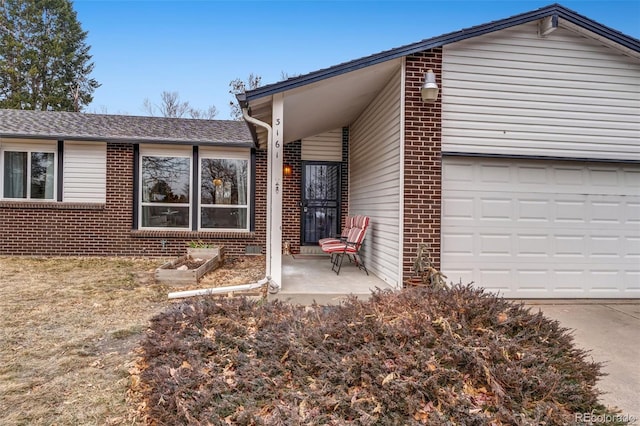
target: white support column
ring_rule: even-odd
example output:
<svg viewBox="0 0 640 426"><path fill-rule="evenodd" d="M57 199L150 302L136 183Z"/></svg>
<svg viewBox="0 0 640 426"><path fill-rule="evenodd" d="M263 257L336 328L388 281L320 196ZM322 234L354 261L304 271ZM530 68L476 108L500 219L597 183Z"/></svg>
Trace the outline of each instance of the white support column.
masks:
<svg viewBox="0 0 640 426"><path fill-rule="evenodd" d="M282 218L283 162L283 147L284 143L283 132L283 104L284 98L282 93L273 95L272 126L272 137L269 142L268 151L268 204L267 255L270 261L268 263L271 269L267 273L271 278L276 291L282 286Z"/></svg>

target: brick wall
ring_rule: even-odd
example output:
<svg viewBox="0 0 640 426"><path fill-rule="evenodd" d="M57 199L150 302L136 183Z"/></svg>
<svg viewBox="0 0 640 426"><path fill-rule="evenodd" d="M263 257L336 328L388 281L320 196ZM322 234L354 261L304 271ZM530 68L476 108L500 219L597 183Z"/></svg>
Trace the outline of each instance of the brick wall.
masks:
<svg viewBox="0 0 640 426"><path fill-rule="evenodd" d="M291 253L296 254L300 252L301 218L301 212L299 204L301 200L301 183L302 173L301 150L301 141L294 142L285 144L283 160L284 164L291 166L292 170L291 176L283 176L283 215L282 219L283 241L291 243Z"/></svg>
<svg viewBox="0 0 640 426"><path fill-rule="evenodd" d="M244 254L246 245L259 245L264 251L266 236L266 151L257 151L256 158L255 232L249 234L240 232L222 233L178 231L146 231L132 230L133 216L133 178L134 174L133 145L110 142L107 146L107 198L105 204L21 202L0 201L0 254L25 255L152 256L173 256L185 254L188 241L197 240L224 245L226 253L233 255Z"/></svg>
<svg viewBox="0 0 640 426"><path fill-rule="evenodd" d="M421 100L420 90L427 69L432 69L436 75L437 84L442 87L441 75L442 65L442 48L432 50L408 56L406 60L405 110L405 161L404 224L403 275L406 280L412 273L412 264L415 259L419 243L426 243L436 267L440 267L440 236L442 159L441 150L441 96L432 105Z"/></svg>

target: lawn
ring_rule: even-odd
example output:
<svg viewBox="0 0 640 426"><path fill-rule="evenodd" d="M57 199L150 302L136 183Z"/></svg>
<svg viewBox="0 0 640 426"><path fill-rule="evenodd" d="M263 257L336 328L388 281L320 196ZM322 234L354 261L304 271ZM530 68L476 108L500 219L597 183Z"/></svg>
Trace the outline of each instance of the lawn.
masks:
<svg viewBox="0 0 640 426"><path fill-rule="evenodd" d="M0 425L105 425L138 424L135 406L127 400L131 370L135 359L134 351L148 326L149 319L171 304L166 297L166 289L153 284L153 271L162 262L157 260L122 258L39 258L0 257Z"/></svg>
<svg viewBox="0 0 640 426"><path fill-rule="evenodd" d="M0 257L0 425L272 424L434 424L572 424L573 412L611 412L597 402L596 380L600 375L600 365L589 361L586 352L575 348L570 334L557 323L512 303L463 287L450 291L378 293L369 301L351 300L338 308L301 307L241 299L196 298L183 301L168 301L166 293L177 289L156 285L152 273L162 260L123 258L42 258ZM264 276L264 257L232 259L202 280L202 287L252 282Z"/></svg>

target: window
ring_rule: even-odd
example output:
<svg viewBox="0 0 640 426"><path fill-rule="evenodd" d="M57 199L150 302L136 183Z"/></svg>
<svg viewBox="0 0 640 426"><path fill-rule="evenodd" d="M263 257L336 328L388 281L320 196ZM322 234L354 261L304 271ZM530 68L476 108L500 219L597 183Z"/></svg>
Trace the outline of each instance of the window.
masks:
<svg viewBox="0 0 640 426"><path fill-rule="evenodd" d="M191 158L155 155L142 155L141 161L141 228L175 228L190 229L190 199L191 177Z"/></svg>
<svg viewBox="0 0 640 426"><path fill-rule="evenodd" d="M190 147L147 145L140 149L139 173L139 228L144 229L166 229L202 231L249 231L250 227L250 154L248 150L227 149L223 150L216 147Z"/></svg>
<svg viewBox="0 0 640 426"><path fill-rule="evenodd" d="M3 155L3 192L2 197L8 199L20 199L55 200L56 163L55 159L56 155L55 152L47 152L24 150L4 150Z"/></svg>
<svg viewBox="0 0 640 426"><path fill-rule="evenodd" d="M201 173L200 186L200 229L233 230L249 230L249 182L248 177L249 163L248 159L202 158L200 164Z"/></svg>

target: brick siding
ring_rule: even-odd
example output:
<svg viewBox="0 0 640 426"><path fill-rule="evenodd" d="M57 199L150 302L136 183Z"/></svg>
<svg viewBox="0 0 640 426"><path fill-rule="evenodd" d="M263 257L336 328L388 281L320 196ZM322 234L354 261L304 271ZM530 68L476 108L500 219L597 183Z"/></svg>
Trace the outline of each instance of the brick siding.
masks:
<svg viewBox="0 0 640 426"><path fill-rule="evenodd" d="M292 167L292 176L283 176L283 197L282 204L283 208L282 223L282 234L283 242L289 242L291 246L291 254L298 254L300 251L301 227L301 212L299 204L301 200L301 184L302 172L301 149L301 141L284 144L283 163Z"/></svg>
<svg viewBox="0 0 640 426"><path fill-rule="evenodd" d="M436 268L440 268L441 220L441 186L442 174L441 133L441 95L435 103L429 104L421 100L420 90L427 69L433 69L438 83L442 89L442 48L407 56L406 60L405 109L405 151L404 228L403 265L403 276L406 280L411 274L419 242L427 244Z"/></svg>
<svg viewBox="0 0 640 426"><path fill-rule="evenodd" d="M185 254L187 242L195 240L224 245L226 254L237 255L244 254L246 245L258 245L265 251L266 231L266 151L256 151L255 231L250 233L232 232L150 231L133 230L133 193L134 161L133 145L124 143L107 143L107 195L105 204L60 203L0 201L0 255L35 255L50 256L54 255L121 256L173 256Z"/></svg>

